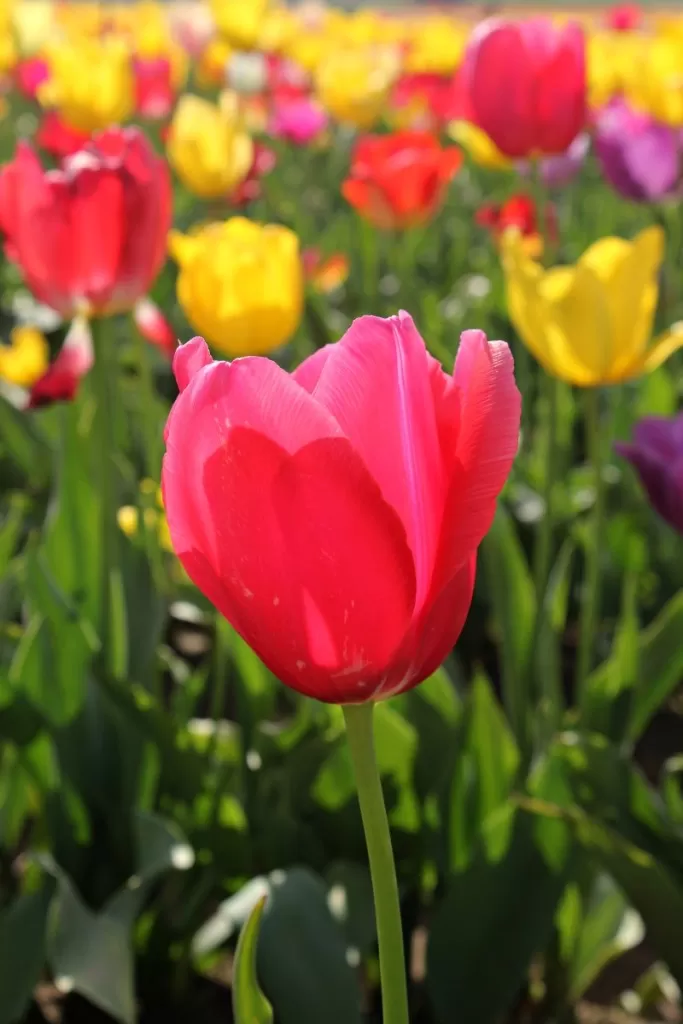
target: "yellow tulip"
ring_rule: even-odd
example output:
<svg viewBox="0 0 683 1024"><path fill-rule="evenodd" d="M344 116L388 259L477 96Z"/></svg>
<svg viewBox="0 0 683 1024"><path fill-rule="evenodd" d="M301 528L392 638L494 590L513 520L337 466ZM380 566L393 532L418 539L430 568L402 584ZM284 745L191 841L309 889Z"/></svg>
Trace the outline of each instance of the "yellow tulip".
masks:
<svg viewBox="0 0 683 1024"><path fill-rule="evenodd" d="M503 259L510 317L524 343L549 373L577 386L590 387L616 383L637 377L658 367L683 343L683 325L674 327L654 342L650 342L658 294L658 273L663 259L664 237L660 227L648 227L630 242L613 236L600 239L586 250L575 265L545 269L525 254L518 234L509 232L502 239Z"/></svg>
<svg viewBox="0 0 683 1024"><path fill-rule="evenodd" d="M463 147L474 162L480 166L491 169L506 169L512 166L512 161L498 150L494 143L484 131L474 124L464 120L457 120L449 124L448 129L449 136Z"/></svg>
<svg viewBox="0 0 683 1024"><path fill-rule="evenodd" d="M433 16L416 25L405 62L405 70L412 73L452 74L461 62L467 40L467 31L447 16Z"/></svg>
<svg viewBox="0 0 683 1024"><path fill-rule="evenodd" d="M318 98L331 115L340 121L361 129L368 129L377 121L387 107L389 92L399 71L399 63L396 51L392 48L371 47L345 49L329 52L318 67L315 82Z"/></svg>
<svg viewBox="0 0 683 1024"><path fill-rule="evenodd" d="M57 108L66 122L74 128L90 133L129 119L134 107L134 80L129 49L122 39L112 36L99 39L61 40L48 48L47 54L51 78L39 88L38 98L43 105Z"/></svg>
<svg viewBox="0 0 683 1024"><path fill-rule="evenodd" d="M643 47L639 60L632 62L625 90L627 97L635 107L648 113L658 120L676 126L683 126L683 40L667 36L651 38Z"/></svg>
<svg viewBox="0 0 683 1024"><path fill-rule="evenodd" d="M182 96L175 110L167 141L167 150L170 163L183 183L189 191L202 198L215 198L228 195L246 176L253 162L253 142L244 128L238 109L237 97L230 93L223 93L220 105L215 105L202 98L188 94Z"/></svg>
<svg viewBox="0 0 683 1024"><path fill-rule="evenodd" d="M10 333L10 345L0 345L0 379L19 387L29 388L42 377L48 368L50 353L48 344L42 332L36 328L28 326L14 327Z"/></svg>
<svg viewBox="0 0 683 1024"><path fill-rule="evenodd" d="M190 323L213 347L230 356L268 353L288 341L299 326L303 308L303 275L297 235L287 228L277 225L261 225L241 217L235 217L225 222L208 225L196 234L186 235L172 232L170 238L171 253L180 267L177 287L178 299Z"/></svg>
<svg viewBox="0 0 683 1024"><path fill-rule="evenodd" d="M253 49L258 44L266 16L271 5L271 0L210 0L210 7L219 31L233 46L244 49Z"/></svg>
<svg viewBox="0 0 683 1024"><path fill-rule="evenodd" d="M198 85L202 88L210 88L219 87L225 84L227 64L233 53L233 49L227 41L217 37L208 40L201 53L195 71Z"/></svg>
<svg viewBox="0 0 683 1024"><path fill-rule="evenodd" d="M23 0L13 8L12 19L20 49L25 54L35 54L53 37L56 25L55 6L50 0Z"/></svg>

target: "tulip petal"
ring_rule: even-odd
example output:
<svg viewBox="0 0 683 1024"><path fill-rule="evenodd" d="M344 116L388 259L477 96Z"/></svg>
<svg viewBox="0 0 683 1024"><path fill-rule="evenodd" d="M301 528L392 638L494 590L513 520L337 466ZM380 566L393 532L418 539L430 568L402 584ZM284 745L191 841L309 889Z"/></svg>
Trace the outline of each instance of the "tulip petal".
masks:
<svg viewBox="0 0 683 1024"><path fill-rule="evenodd" d="M299 583L310 653L319 667L328 669L330 699L365 700L371 696L403 640L410 625L415 598L415 573L403 526L395 511L384 501L379 488L346 438L320 440L303 448L283 465L274 489L275 504L290 560L290 574Z"/></svg>
<svg viewBox="0 0 683 1024"><path fill-rule="evenodd" d="M397 511L403 523L416 566L418 607L426 596L433 568L440 526L445 484L431 390L426 348L411 318L403 313L389 319L367 316L357 319L330 353L313 394L314 399L333 415L378 484L386 501Z"/></svg>
<svg viewBox="0 0 683 1024"><path fill-rule="evenodd" d="M204 367L210 365L214 362L212 358L208 347L204 339L200 337L194 337L176 349L173 356L172 368L179 390L183 391L198 372Z"/></svg>
<svg viewBox="0 0 683 1024"><path fill-rule="evenodd" d="M653 342L641 366L645 372L650 372L656 369L666 361L672 353L683 347L683 324L675 325Z"/></svg>
<svg viewBox="0 0 683 1024"><path fill-rule="evenodd" d="M326 345L309 356L293 371L292 376L294 380L309 393L313 393L328 359L333 351L333 345Z"/></svg>
<svg viewBox="0 0 683 1024"><path fill-rule="evenodd" d="M521 407L521 397L514 380L514 363L509 347L502 341L488 342L482 331L468 331L463 333L455 364L454 378L460 393L460 425L443 518L443 525L431 599L439 592L473 554L489 528L495 514L496 500L507 478L518 448Z"/></svg>
<svg viewBox="0 0 683 1024"><path fill-rule="evenodd" d="M536 96L527 51L517 26L492 19L475 29L470 46L474 47L465 60L474 121L490 138L499 151L506 156L516 158L526 157L535 147L534 118ZM501 97L505 97L505 103L501 104Z"/></svg>

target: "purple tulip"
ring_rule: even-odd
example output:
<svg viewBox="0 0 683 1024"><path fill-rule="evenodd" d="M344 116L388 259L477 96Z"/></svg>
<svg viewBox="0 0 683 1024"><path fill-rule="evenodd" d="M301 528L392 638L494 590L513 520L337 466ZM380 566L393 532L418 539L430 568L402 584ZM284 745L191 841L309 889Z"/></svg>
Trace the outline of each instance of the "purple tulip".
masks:
<svg viewBox="0 0 683 1024"><path fill-rule="evenodd" d="M634 111L620 98L611 101L599 112L596 119L595 146L604 176L616 191L626 198L636 201L653 202L681 194L683 179L683 132L679 129L657 121L646 114Z"/></svg>
<svg viewBox="0 0 683 1024"><path fill-rule="evenodd" d="M615 450L631 462L638 474L654 509L677 531L683 535L683 411L673 418L653 417L643 418L635 427L632 443L616 443Z"/></svg>
<svg viewBox="0 0 683 1024"><path fill-rule="evenodd" d="M570 183L579 172L586 158L590 144L590 139L588 133L582 133L575 138L566 151L558 155L542 158L539 162L541 179L545 187L550 189L563 187ZM531 173L531 165L527 160L517 164L518 171L525 177Z"/></svg>

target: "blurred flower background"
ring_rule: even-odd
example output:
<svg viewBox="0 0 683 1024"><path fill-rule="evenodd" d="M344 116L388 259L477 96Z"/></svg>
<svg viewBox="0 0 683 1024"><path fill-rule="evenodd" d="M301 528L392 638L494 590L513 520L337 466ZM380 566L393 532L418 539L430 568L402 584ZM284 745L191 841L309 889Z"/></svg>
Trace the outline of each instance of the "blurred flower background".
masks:
<svg viewBox="0 0 683 1024"><path fill-rule="evenodd" d="M174 1024L199 1019L208 1024L378 1024L383 1014L372 886L340 703L374 700L375 745L395 851L412 1024L674 1024L683 1020L683 14L653 6L484 10L464 5L366 5L350 11L330 3L240 0L182 3L1 0L0 26L0 1024ZM254 992L257 983L274 1010L244 1007L239 993ZM268 895L256 943L254 923L261 896Z"/></svg>

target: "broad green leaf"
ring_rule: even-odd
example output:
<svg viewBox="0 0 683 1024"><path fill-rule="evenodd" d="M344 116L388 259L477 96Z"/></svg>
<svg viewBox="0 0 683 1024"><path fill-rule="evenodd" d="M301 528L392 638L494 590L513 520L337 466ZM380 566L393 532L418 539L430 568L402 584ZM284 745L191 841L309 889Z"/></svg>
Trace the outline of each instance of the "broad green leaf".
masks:
<svg viewBox="0 0 683 1024"><path fill-rule="evenodd" d="M46 932L48 912L53 891L52 881L39 890L21 895L0 913L0 994L0 1024L17 1024L23 1017L44 967L46 956Z"/></svg>
<svg viewBox="0 0 683 1024"><path fill-rule="evenodd" d="M272 1007L259 988L256 967L256 952L261 920L267 897L263 897L254 907L241 930L235 953L232 990L233 1010L236 1024L271 1024L273 1017Z"/></svg>
<svg viewBox="0 0 683 1024"><path fill-rule="evenodd" d="M376 926L373 901L373 892L369 870L365 865L349 862L337 862L330 867L325 877L328 887L328 905L334 917L344 934L350 948L364 955L372 952L376 939Z"/></svg>
<svg viewBox="0 0 683 1024"><path fill-rule="evenodd" d="M455 1012L461 1024L493 1024L504 1016L524 982L533 956L544 948L551 934L556 909L567 880L566 872L551 870L536 845L532 823L528 816L517 812L511 831L507 830L507 848L497 860L488 859L483 843L469 864L451 877L445 896L434 914L430 931L427 959L427 985L440 1022L452 1024Z"/></svg>
<svg viewBox="0 0 683 1024"><path fill-rule="evenodd" d="M360 988L354 971L347 961L347 950L343 935L330 913L326 886L318 876L303 868L294 868L286 872L278 872L271 876L271 893L262 918L257 957L258 974L263 990L273 1007L279 1024L361 1024Z"/></svg>
<svg viewBox="0 0 683 1024"><path fill-rule="evenodd" d="M56 874L59 889L52 906L48 954L57 988L64 992L75 990L122 1024L135 1024L134 963L131 932L127 925L105 913L95 914L82 902L71 881L59 870Z"/></svg>

